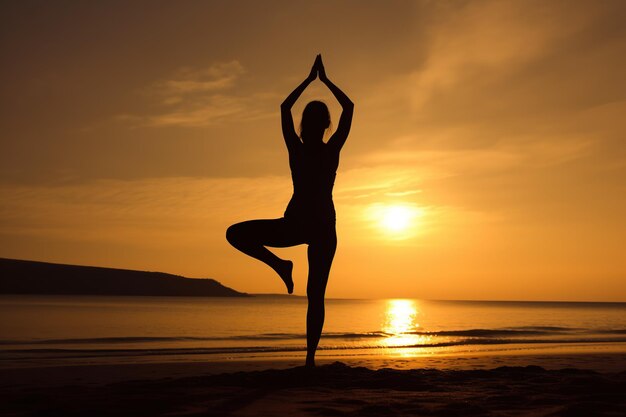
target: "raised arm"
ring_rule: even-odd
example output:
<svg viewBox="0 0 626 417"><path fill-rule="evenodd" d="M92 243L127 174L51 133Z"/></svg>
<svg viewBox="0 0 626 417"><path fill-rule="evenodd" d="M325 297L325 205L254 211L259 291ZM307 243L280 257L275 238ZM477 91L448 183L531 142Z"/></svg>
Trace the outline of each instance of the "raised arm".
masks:
<svg viewBox="0 0 626 417"><path fill-rule="evenodd" d="M328 141L329 145L336 147L340 150L346 141L351 127L354 105L347 95L328 79L320 55L316 61L317 69L320 79L330 90L338 101L342 108L342 112L337 129Z"/></svg>
<svg viewBox="0 0 626 417"><path fill-rule="evenodd" d="M290 150L302 143L295 131L291 110L293 106L302 93L311 82L316 79L317 75L317 67L316 69L317 58L312 68L310 73L306 79L288 95L281 105L281 120L283 136L288 150Z"/></svg>

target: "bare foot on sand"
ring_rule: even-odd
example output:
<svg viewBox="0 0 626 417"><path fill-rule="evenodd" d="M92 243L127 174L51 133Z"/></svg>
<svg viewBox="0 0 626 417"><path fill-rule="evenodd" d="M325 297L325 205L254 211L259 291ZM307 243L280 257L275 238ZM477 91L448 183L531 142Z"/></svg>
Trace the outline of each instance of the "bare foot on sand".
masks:
<svg viewBox="0 0 626 417"><path fill-rule="evenodd" d="M292 295L294 285L292 277L293 266L293 262L285 260L282 265L277 272L286 285L288 293Z"/></svg>

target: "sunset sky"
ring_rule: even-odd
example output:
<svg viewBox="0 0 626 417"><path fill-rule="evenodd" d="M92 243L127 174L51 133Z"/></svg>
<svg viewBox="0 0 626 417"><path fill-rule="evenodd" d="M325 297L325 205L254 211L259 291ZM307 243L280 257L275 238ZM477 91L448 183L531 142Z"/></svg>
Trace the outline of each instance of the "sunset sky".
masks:
<svg viewBox="0 0 626 417"><path fill-rule="evenodd" d="M626 301L626 1L521 1L211 1L3 2L0 8L0 257L169 272L192 277L211 277L240 291L281 293L285 287L269 268L231 248L223 235L230 224L248 219L281 217L292 192L287 156L280 130L279 104L306 76L317 53L323 54L328 76L356 102L352 132L343 150L334 192L339 242L326 296L347 298L402 297L433 299L573 300ZM318 97L329 103L335 127L341 110L324 86L317 80L293 108L296 124L306 101ZM306 249L302 246L277 251L295 260L295 294L303 294L306 284Z"/></svg>

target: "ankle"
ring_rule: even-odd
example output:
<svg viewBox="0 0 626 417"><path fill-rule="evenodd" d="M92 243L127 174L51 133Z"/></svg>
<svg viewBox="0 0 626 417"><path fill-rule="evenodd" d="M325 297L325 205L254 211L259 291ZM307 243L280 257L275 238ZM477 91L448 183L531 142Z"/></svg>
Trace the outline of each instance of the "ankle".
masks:
<svg viewBox="0 0 626 417"><path fill-rule="evenodd" d="M305 364L306 367L315 367L315 359L316 358L307 356Z"/></svg>

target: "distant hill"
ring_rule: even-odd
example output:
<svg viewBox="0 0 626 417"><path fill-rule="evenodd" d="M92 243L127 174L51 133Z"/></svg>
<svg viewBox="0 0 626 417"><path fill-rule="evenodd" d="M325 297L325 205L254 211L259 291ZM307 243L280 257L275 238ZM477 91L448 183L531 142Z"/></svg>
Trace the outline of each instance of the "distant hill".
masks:
<svg viewBox="0 0 626 417"><path fill-rule="evenodd" d="M244 297L249 295L224 286L214 279L193 279L165 273L60 264L0 258L0 294L35 294L64 295L116 295L139 296L187 296L210 297Z"/></svg>

